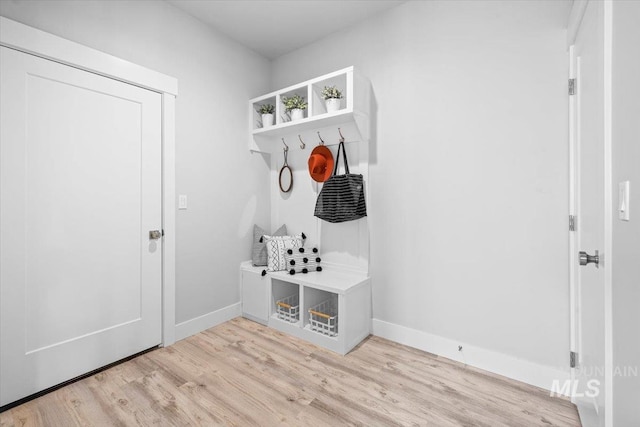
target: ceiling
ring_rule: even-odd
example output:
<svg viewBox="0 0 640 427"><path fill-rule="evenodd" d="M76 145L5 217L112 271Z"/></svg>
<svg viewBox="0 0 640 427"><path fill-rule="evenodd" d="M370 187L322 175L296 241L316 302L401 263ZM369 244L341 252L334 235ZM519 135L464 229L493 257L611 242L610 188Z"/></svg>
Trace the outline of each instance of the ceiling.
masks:
<svg viewBox="0 0 640 427"><path fill-rule="evenodd" d="M237 41L268 58L273 59L320 39L332 33L349 27L371 16L401 4L404 0L166 0L170 3Z"/></svg>

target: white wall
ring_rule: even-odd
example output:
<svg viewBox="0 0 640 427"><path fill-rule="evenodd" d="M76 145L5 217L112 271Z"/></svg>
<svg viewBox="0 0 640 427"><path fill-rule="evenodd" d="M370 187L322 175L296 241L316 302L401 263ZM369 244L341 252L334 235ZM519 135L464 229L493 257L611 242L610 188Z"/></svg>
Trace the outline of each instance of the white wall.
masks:
<svg viewBox="0 0 640 427"><path fill-rule="evenodd" d="M568 372L569 332L568 267L568 143L566 23L570 2L495 2L432 1L409 2L358 25L273 61L272 90L353 64L371 81L376 102L374 137L370 149L369 216L374 318L417 331L417 337L441 337L453 354L459 342L497 354Z"/></svg>
<svg viewBox="0 0 640 427"><path fill-rule="evenodd" d="M613 188L613 304L613 364L614 368L613 389L614 406L613 413L615 426L630 426L640 424L640 377L636 375L640 369L640 249L640 83L640 58L637 53L640 42L640 2L613 2ZM631 199L630 222L619 221L617 212L618 196L618 182L630 180Z"/></svg>
<svg viewBox="0 0 640 427"><path fill-rule="evenodd" d="M247 149L247 100L268 90L269 63L259 55L219 34L185 13L162 1L0 1L1 15L178 78L179 90L176 106L176 193L189 196L189 209L177 213L177 253L176 320L179 324L238 302L238 264L249 257L253 222L268 226L269 188L264 178L269 173L268 163L258 155L251 155Z"/></svg>

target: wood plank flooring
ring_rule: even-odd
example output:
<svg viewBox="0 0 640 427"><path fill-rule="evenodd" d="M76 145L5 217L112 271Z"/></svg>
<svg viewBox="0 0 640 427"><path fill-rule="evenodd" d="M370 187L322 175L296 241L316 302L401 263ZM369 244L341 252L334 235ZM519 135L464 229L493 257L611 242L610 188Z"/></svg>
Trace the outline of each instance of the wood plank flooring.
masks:
<svg viewBox="0 0 640 427"><path fill-rule="evenodd" d="M372 336L346 356L341 356L245 319L237 318L172 345L150 352L0 414L0 426L192 426L228 425L247 426L334 426L351 425L374 426L580 426L576 408L566 399L550 398L547 391L468 367L458 363Z"/></svg>

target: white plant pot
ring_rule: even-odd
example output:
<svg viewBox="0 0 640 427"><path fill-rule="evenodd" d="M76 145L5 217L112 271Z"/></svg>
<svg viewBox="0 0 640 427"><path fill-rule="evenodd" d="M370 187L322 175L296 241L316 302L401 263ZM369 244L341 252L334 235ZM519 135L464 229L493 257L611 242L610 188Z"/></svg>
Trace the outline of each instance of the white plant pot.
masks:
<svg viewBox="0 0 640 427"><path fill-rule="evenodd" d="M304 118L304 110L300 109L292 109L290 112L291 120L294 121L299 120Z"/></svg>
<svg viewBox="0 0 640 427"><path fill-rule="evenodd" d="M274 124L274 115L272 114L263 114L261 115L262 119L263 128L270 127Z"/></svg>
<svg viewBox="0 0 640 427"><path fill-rule="evenodd" d="M335 112L336 111L340 110L341 104L340 99L334 98L330 98L325 100L326 107L327 113Z"/></svg>

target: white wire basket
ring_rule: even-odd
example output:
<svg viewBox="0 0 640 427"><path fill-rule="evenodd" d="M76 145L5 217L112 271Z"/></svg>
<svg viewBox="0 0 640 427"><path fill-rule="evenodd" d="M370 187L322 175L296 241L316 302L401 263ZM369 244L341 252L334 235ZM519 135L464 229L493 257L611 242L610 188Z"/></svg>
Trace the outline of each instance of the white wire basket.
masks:
<svg viewBox="0 0 640 427"><path fill-rule="evenodd" d="M299 319L299 296L297 293L278 300L276 303L277 317L282 320L289 322L296 323Z"/></svg>
<svg viewBox="0 0 640 427"><path fill-rule="evenodd" d="M310 321L310 326L311 330L322 334L334 337L338 336L338 302L336 297L325 301L309 309Z"/></svg>

